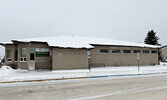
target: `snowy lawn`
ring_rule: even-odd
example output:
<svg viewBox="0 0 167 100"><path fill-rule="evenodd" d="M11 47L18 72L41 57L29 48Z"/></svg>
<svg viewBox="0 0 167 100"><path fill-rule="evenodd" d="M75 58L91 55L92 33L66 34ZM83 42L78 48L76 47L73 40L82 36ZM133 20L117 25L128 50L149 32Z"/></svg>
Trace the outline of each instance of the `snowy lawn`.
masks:
<svg viewBox="0 0 167 100"><path fill-rule="evenodd" d="M2 66L0 69L0 82L11 81L16 81L33 80L50 79L64 78L79 77L99 76L102 75L114 75L131 74L139 74L156 73L160 73L167 72L167 63L161 63L160 65L154 66L140 66L140 71L138 71L138 67L136 66L129 66L115 67L111 67L93 68L92 67L91 71L90 73L88 69L69 70L60 70L56 71L42 70L30 71L18 69L16 70L13 69L8 66Z"/></svg>

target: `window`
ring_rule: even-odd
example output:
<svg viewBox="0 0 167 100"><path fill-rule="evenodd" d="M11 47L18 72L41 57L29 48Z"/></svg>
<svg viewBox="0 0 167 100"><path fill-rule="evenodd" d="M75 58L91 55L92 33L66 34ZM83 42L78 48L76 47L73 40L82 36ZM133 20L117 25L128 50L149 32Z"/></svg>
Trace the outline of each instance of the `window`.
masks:
<svg viewBox="0 0 167 100"><path fill-rule="evenodd" d="M167 50L164 52L167 53Z"/></svg>
<svg viewBox="0 0 167 100"><path fill-rule="evenodd" d="M18 61L18 50L15 50L15 61Z"/></svg>
<svg viewBox="0 0 167 100"><path fill-rule="evenodd" d="M131 53L131 50L123 50L124 53Z"/></svg>
<svg viewBox="0 0 167 100"><path fill-rule="evenodd" d="M109 53L109 49L100 49L100 53Z"/></svg>
<svg viewBox="0 0 167 100"><path fill-rule="evenodd" d="M112 53L121 53L121 51L119 50L112 50Z"/></svg>
<svg viewBox="0 0 167 100"><path fill-rule="evenodd" d="M50 55L50 49L48 48L36 48L36 57L49 57Z"/></svg>
<svg viewBox="0 0 167 100"><path fill-rule="evenodd" d="M143 50L143 53L149 53L149 50Z"/></svg>
<svg viewBox="0 0 167 100"><path fill-rule="evenodd" d="M7 50L7 61L12 61L12 50Z"/></svg>
<svg viewBox="0 0 167 100"><path fill-rule="evenodd" d="M134 53L138 53L139 52L140 54L140 50L134 50Z"/></svg>
<svg viewBox="0 0 167 100"><path fill-rule="evenodd" d="M26 48L21 48L21 50L20 61L25 62L26 60Z"/></svg>
<svg viewBox="0 0 167 100"><path fill-rule="evenodd" d="M152 50L151 53L157 53L157 50Z"/></svg>
<svg viewBox="0 0 167 100"><path fill-rule="evenodd" d="M36 49L32 48L30 50L30 60L33 61L35 60L35 50Z"/></svg>

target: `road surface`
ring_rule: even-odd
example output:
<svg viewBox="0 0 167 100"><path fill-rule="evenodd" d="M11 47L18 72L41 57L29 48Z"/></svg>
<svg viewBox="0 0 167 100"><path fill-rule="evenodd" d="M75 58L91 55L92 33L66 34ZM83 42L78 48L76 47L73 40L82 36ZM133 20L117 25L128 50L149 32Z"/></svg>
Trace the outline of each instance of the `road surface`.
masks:
<svg viewBox="0 0 167 100"><path fill-rule="evenodd" d="M117 79L107 78L84 80L73 80L54 82L38 83L32 84L34 83L30 83L27 85L22 85L10 86L0 85L0 100L167 100L167 75L156 76L142 77L143 76L137 77L125 78Z"/></svg>

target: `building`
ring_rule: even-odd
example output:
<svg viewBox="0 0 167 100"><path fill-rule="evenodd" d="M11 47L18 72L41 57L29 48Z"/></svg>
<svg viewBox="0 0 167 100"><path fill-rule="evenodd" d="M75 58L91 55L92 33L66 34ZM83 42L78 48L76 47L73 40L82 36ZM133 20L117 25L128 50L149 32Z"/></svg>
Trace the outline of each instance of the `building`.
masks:
<svg viewBox="0 0 167 100"><path fill-rule="evenodd" d="M137 64L137 54L139 51L140 55L140 65L144 66L147 65L155 65L159 64L158 55L159 46L156 46L138 43L129 42L102 38L80 37L62 36L59 36L55 37L34 38L30 39L22 39L12 40L12 42L8 43L0 43L2 45L5 47L5 65L14 64L18 66L18 68L25 69L33 70L36 69L50 69L54 70L73 69L85 69L91 67L95 67L116 66L136 66Z"/></svg>
<svg viewBox="0 0 167 100"><path fill-rule="evenodd" d="M163 62L167 62L167 46L165 46L161 48L161 52L162 60Z"/></svg>

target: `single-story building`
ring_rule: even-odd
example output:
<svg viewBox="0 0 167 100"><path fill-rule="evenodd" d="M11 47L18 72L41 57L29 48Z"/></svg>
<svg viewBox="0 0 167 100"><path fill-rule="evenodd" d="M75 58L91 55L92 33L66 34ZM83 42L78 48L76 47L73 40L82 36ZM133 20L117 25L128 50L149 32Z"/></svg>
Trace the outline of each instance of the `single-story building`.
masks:
<svg viewBox="0 0 167 100"><path fill-rule="evenodd" d="M163 62L167 62L167 46L163 46L160 51L161 51L162 60Z"/></svg>
<svg viewBox="0 0 167 100"><path fill-rule="evenodd" d="M92 67L118 66L136 66L138 63L137 56L137 52L139 57L140 54L140 65L142 66L151 65L155 65L159 64L158 54L159 46L156 46L139 43L129 42L109 39L107 38L82 37L67 36L59 36L55 37L34 38L28 39L20 39L10 40L13 42L5 43L0 43L1 46L2 44L5 48L5 65L14 64L18 66L18 68L25 69L33 70L36 69L50 69L54 70L73 69L82 69Z"/></svg>

